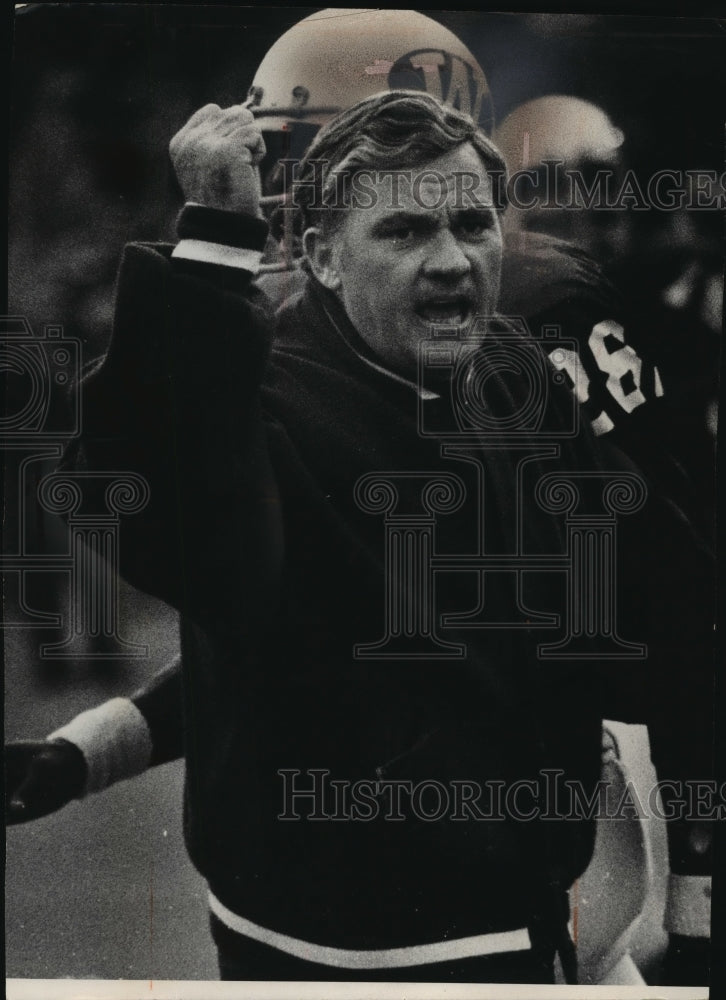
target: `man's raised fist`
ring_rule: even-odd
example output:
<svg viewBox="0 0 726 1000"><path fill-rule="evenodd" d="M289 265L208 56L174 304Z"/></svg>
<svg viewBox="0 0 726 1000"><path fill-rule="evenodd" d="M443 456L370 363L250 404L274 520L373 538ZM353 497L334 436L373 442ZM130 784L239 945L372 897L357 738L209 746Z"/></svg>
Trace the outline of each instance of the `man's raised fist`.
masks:
<svg viewBox="0 0 726 1000"><path fill-rule="evenodd" d="M241 104L224 110L215 104L207 104L196 112L170 142L170 157L186 200L214 208L260 216L259 202L261 191L258 166L265 154L265 147L261 132L255 124L252 112Z"/></svg>

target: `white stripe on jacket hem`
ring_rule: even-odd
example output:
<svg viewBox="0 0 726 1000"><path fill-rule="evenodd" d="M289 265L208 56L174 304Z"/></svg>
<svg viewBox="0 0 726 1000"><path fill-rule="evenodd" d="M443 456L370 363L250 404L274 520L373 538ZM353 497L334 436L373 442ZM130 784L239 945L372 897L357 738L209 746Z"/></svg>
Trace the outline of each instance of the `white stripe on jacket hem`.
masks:
<svg viewBox="0 0 726 1000"><path fill-rule="evenodd" d="M532 945L526 928L504 932L485 934L427 944L387 949L357 950L324 946L301 940L263 927L232 912L209 891L209 908L229 929L301 959L335 967L353 969L376 969L414 966L488 955L529 950Z"/></svg>

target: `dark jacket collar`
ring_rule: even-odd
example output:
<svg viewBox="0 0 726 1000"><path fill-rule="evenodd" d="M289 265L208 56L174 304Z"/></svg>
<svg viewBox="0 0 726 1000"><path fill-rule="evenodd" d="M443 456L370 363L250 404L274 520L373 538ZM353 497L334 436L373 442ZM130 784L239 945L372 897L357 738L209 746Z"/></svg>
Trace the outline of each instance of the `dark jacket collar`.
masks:
<svg viewBox="0 0 726 1000"><path fill-rule="evenodd" d="M362 338L351 321L338 297L312 276L308 276L304 289L290 304L282 308L278 314L278 332L275 342L276 351L296 353L311 351L316 359L324 359L332 365L340 365L352 374L364 371L366 375L420 394L419 386L414 382L390 370ZM424 389L424 398L436 395Z"/></svg>

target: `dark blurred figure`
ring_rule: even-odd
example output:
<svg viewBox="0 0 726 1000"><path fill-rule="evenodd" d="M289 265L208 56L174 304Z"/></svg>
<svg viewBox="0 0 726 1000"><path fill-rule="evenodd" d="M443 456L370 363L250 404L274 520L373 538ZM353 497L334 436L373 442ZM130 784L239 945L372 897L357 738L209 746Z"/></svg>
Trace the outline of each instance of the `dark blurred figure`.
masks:
<svg viewBox="0 0 726 1000"><path fill-rule="evenodd" d="M656 204L635 210L648 186L648 177L636 173L629 162L627 138L601 107L572 96L551 95L524 103L506 117L494 136L504 155L511 175L520 175L513 188L516 203L507 210L504 231L530 253L539 233L564 239L590 254L613 284L612 318L608 324L597 323L580 338L580 368L568 371L582 402L603 399L607 403L594 405L591 416L596 433L612 433L624 447L698 523L705 538L713 539L716 408L721 317L720 247L700 233L688 208L666 211ZM692 192L684 189L682 201L687 205Z"/></svg>

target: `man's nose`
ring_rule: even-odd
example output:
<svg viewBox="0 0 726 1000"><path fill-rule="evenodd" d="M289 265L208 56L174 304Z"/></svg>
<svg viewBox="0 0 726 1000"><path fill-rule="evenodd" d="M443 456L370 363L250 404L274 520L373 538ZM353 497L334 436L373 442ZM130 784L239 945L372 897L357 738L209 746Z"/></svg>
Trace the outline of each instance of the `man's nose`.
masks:
<svg viewBox="0 0 726 1000"><path fill-rule="evenodd" d="M448 279L464 277L471 269L471 263L460 243L450 229L442 227L431 239L428 245L423 265L424 274L431 277L444 277Z"/></svg>

